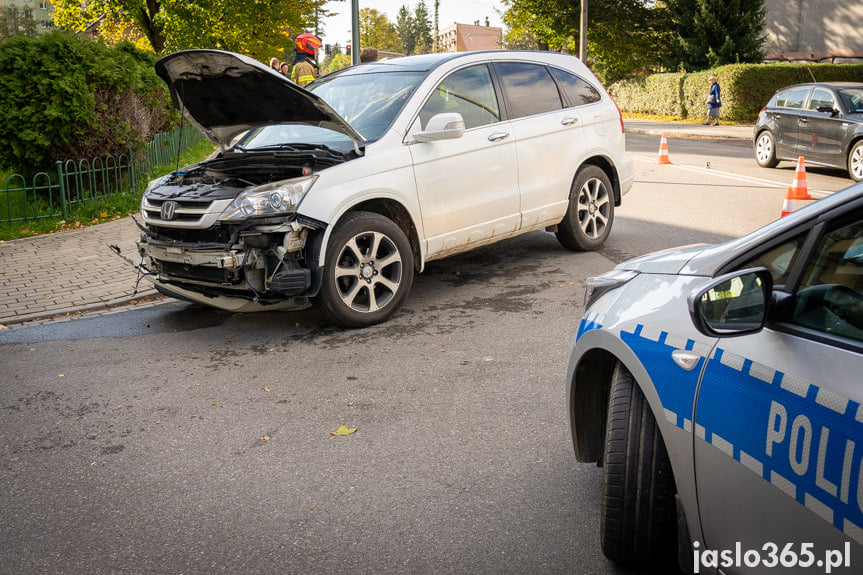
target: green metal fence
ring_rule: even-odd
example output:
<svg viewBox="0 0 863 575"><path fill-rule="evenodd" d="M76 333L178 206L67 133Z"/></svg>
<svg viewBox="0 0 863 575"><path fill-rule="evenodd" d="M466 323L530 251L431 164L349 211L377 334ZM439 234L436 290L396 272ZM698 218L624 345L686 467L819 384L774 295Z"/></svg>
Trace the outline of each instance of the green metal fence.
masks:
<svg viewBox="0 0 863 575"><path fill-rule="evenodd" d="M119 193L137 192L141 181L148 179L154 167L174 162L180 153L206 138L195 128L185 126L166 133L157 134L144 151L136 154L131 153L76 161L57 161L55 174L39 172L29 180L19 174L12 174L6 179L5 186L0 181L0 223L67 216L68 209L74 204L91 201Z"/></svg>

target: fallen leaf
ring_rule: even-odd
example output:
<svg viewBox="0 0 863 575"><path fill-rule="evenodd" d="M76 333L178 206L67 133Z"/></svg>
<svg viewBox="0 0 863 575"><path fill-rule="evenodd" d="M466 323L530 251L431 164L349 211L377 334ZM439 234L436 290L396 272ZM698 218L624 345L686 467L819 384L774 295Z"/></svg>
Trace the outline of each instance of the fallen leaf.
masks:
<svg viewBox="0 0 863 575"><path fill-rule="evenodd" d="M336 431L330 431L331 435L338 437L345 436L355 433L357 430L356 428L348 428L346 424L342 424Z"/></svg>
<svg viewBox="0 0 863 575"><path fill-rule="evenodd" d="M106 218L110 215L108 213L104 211L100 211L99 214L100 217L102 218Z"/></svg>
<svg viewBox="0 0 863 575"><path fill-rule="evenodd" d="M42 299L47 300L49 300L53 298L55 296L51 295L47 295Z"/></svg>
<svg viewBox="0 0 863 575"><path fill-rule="evenodd" d="M235 337L235 334L230 334L232 335L225 336L225 339L231 339Z"/></svg>
<svg viewBox="0 0 863 575"><path fill-rule="evenodd" d="M468 365L469 363L470 362L466 360L462 360L464 361L461 361L461 365Z"/></svg>
<svg viewBox="0 0 863 575"><path fill-rule="evenodd" d="M270 392L271 392L270 388L266 387L263 387L262 390L269 393Z"/></svg>
<svg viewBox="0 0 863 575"><path fill-rule="evenodd" d="M270 440L270 437L267 435L260 437L261 441L266 442Z"/></svg>
<svg viewBox="0 0 863 575"><path fill-rule="evenodd" d="M61 378L66 376L64 375L66 374L60 374L57 376Z"/></svg>

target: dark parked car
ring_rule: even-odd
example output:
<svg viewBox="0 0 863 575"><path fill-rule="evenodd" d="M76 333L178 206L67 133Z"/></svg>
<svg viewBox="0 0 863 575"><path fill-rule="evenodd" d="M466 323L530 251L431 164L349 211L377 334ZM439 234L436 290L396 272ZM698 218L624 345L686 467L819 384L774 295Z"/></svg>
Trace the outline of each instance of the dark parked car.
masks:
<svg viewBox="0 0 863 575"><path fill-rule="evenodd" d="M807 164L821 165L846 169L854 181L863 181L863 83L824 82L790 86L777 91L761 111L754 132L754 148L756 161L760 166L773 168L782 160L796 160L800 156L804 156Z"/></svg>

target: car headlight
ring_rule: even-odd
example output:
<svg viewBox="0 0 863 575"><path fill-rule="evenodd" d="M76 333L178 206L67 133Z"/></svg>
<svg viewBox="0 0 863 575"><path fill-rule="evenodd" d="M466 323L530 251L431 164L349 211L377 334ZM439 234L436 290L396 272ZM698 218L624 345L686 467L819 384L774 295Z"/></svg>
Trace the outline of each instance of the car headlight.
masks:
<svg viewBox="0 0 863 575"><path fill-rule="evenodd" d="M588 278L586 284L586 288L584 300L584 306L585 310L589 307L604 294L625 284L638 275L638 272L630 270L616 270L616 269L602 275Z"/></svg>
<svg viewBox="0 0 863 575"><path fill-rule="evenodd" d="M225 210L218 218L222 221L236 221L245 220L250 218L283 215L295 213L298 205L317 179L317 175L313 176L270 183L249 189L239 195Z"/></svg>

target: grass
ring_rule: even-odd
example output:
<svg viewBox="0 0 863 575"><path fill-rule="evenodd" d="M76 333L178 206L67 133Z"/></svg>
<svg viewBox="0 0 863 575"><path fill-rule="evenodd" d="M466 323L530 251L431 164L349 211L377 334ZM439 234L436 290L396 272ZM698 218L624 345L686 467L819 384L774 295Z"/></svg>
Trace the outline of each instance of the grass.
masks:
<svg viewBox="0 0 863 575"><path fill-rule="evenodd" d="M0 223L0 241L4 241L84 227L122 218L138 212L142 195L147 183L146 181L141 183L137 191L130 193L118 193L91 201L73 204L67 213L65 221L62 217ZM185 166L199 162L213 152L213 145L205 140L191 147L180 155L179 166ZM169 164L155 167L149 178L154 179L176 170L177 164L175 160ZM8 200L12 205L13 213L23 213L23 197L13 197ZM7 199L4 195L0 197L3 204L0 208L0 218L7 215ZM12 171L0 171L0 182L4 185ZM43 206L47 206L47 200L39 199Z"/></svg>

